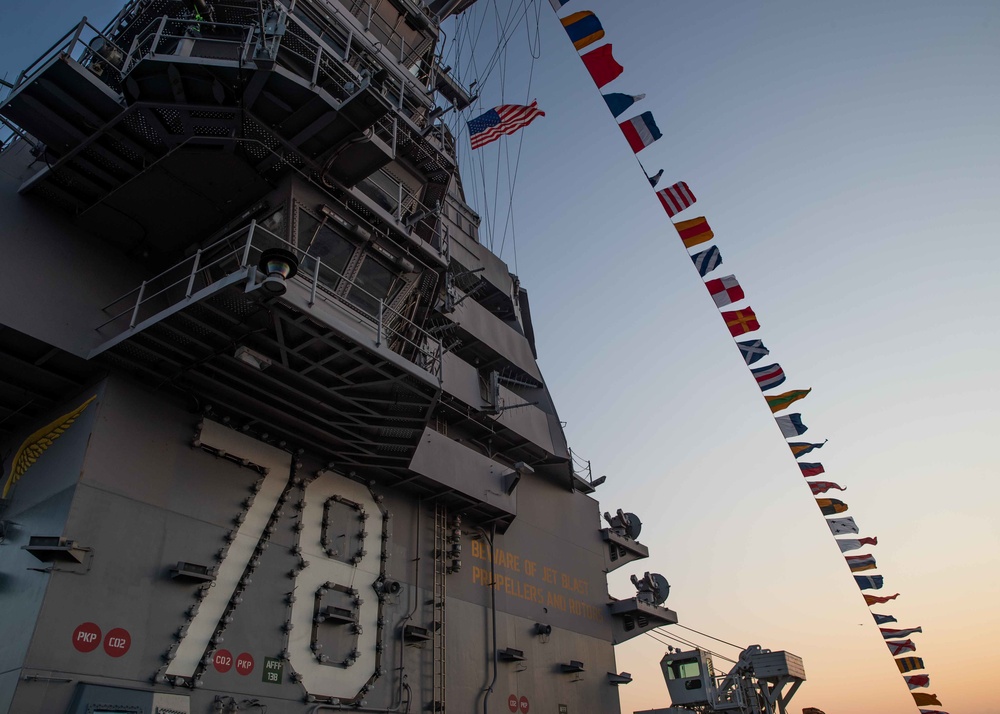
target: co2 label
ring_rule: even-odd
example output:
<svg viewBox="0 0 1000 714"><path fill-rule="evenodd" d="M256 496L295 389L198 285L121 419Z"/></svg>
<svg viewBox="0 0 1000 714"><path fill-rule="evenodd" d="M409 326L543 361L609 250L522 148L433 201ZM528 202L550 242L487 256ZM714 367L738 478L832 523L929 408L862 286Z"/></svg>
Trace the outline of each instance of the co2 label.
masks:
<svg viewBox="0 0 1000 714"><path fill-rule="evenodd" d="M89 653L95 651L102 643L102 629L94 622L84 622L76 627L72 635L72 646L81 653ZM104 651L109 656L116 658L123 656L129 651L131 644L131 637L129 632L123 628L114 628L104 635L103 642Z"/></svg>
<svg viewBox="0 0 1000 714"><path fill-rule="evenodd" d="M104 640L104 650L109 656L117 658L126 654L130 648L131 644L131 637L129 632L122 628L114 628L107 633Z"/></svg>
<svg viewBox="0 0 1000 714"><path fill-rule="evenodd" d="M224 649L216 650L213 660L213 665L216 671L223 673L229 672L233 665L233 657L230 651Z"/></svg>

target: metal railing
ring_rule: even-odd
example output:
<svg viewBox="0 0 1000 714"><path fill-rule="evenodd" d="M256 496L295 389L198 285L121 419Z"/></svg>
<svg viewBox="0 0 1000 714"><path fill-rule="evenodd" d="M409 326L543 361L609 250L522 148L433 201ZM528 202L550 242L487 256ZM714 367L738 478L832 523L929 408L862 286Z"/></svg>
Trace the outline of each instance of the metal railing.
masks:
<svg viewBox="0 0 1000 714"><path fill-rule="evenodd" d="M570 458L570 463L573 474L582 481L594 486L594 480L591 461L588 459L583 459L573 452L572 448L567 448Z"/></svg>
<svg viewBox="0 0 1000 714"><path fill-rule="evenodd" d="M322 6L327 19L350 32L352 24L346 20L345 13L349 13L376 41L373 45L365 48L372 52L380 48L390 57L399 63L408 71L419 63L428 43L433 42L434 38L423 38L419 44L408 45L396 28L379 15L374 4L367 0L353 0L349 9L341 6L334 0L318 0L316 4ZM407 3L410 14L423 14L429 26L434 26L443 39L444 34L437 25L437 19L421 2ZM294 13L302 3L297 0L283 0L289 12ZM426 71L421 77L426 80Z"/></svg>
<svg viewBox="0 0 1000 714"><path fill-rule="evenodd" d="M439 217L441 205L429 206L423 203L418 195L407 185L384 169L379 170L361 181L357 186L358 190L395 218L395 220L419 234L423 234L434 249L443 257L449 254L448 236Z"/></svg>
<svg viewBox="0 0 1000 714"><path fill-rule="evenodd" d="M129 333L137 332L182 308L214 293L217 288L246 279L255 280L261 253L270 248L282 248L294 254L299 261L299 272L291 281L307 288L310 307L321 301L342 307L375 330L375 346L385 346L440 379L441 375L442 343L399 311L389 305L384 298L373 294L320 260L252 221L248 225L221 238L106 305L102 310L111 316L95 329L115 343ZM373 312L351 300L353 295L359 302L377 306Z"/></svg>
<svg viewBox="0 0 1000 714"><path fill-rule="evenodd" d="M68 31L34 62L21 71L13 85L11 93L15 92L20 86L33 79L55 57L64 56L72 59L91 70L116 91L120 91L121 71L120 62L126 57L126 52L115 44L112 39L90 24L85 16L81 21Z"/></svg>
<svg viewBox="0 0 1000 714"><path fill-rule="evenodd" d="M291 0L285 4L289 20L294 20L300 29L316 41L324 44L333 50L336 55L359 71L367 71L373 76L381 70L385 61L376 57L380 52L379 48L402 65L402 69L407 72L419 57L416 47L408 47L401 36L395 46L391 41L393 31L374 10L374 6L366 0L354 4L357 10L349 20L347 14L336 2L323 2L324 16L321 28L318 20L305 15L306 4ZM426 94L427 86L419 87L421 77L405 80L391 73L381 83L379 90L389 103L406 116L419 128L424 128L431 107ZM357 21L365 31L371 35L370 39L355 31L352 19ZM381 34L391 38L389 42L380 38Z"/></svg>
<svg viewBox="0 0 1000 714"><path fill-rule="evenodd" d="M128 48L117 45L110 35L93 26L85 17L18 75L11 92L32 79L53 57L64 55L89 68L109 86L120 92L122 79L141 59L159 54L176 55L186 40L203 40L222 49L227 45L234 46L231 52L222 53L235 59L249 60L256 46L260 28L258 24L233 24L164 15L139 32ZM329 2L323 6L330 11L322 28L311 28L295 11L296 4L293 0L286 8L286 32L271 39L278 45L278 54L294 55L298 58L290 63L300 68L295 72L322 87L325 82L341 89L359 82L362 74L373 76L383 68L381 62L373 56L384 42L371 42L360 37L342 11ZM425 86L422 91L414 77L415 85L390 73L380 85L379 90L387 100L421 130L428 122L429 105ZM374 37L373 27L389 34L393 31L366 0L357 18ZM420 47L408 47L402 37L398 37L398 53L393 46L392 53L407 71L419 58L416 54Z"/></svg>
<svg viewBox="0 0 1000 714"><path fill-rule="evenodd" d="M137 35L123 62L122 75L127 74L143 59L160 55L182 55L190 50L195 42L201 42L203 47L210 44L217 48L218 59L247 60L255 41L256 26L221 23L187 18L175 18L164 15L151 23ZM197 56L210 56L199 52Z"/></svg>

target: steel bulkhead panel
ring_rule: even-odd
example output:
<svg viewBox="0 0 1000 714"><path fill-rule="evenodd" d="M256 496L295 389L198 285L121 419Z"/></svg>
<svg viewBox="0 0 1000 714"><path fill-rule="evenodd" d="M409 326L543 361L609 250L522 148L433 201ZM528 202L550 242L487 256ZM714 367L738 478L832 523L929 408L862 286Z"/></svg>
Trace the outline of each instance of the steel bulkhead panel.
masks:
<svg viewBox="0 0 1000 714"><path fill-rule="evenodd" d="M438 484L442 491L456 491L476 502L484 503L506 514L517 515L517 496L504 493L503 476L511 471L508 467L473 450L429 428L425 428L409 466L410 470Z"/></svg>
<svg viewBox="0 0 1000 714"><path fill-rule="evenodd" d="M4 615L0 620L0 671L14 674L0 680L0 711L5 711L18 685L18 676L30 650L38 641L35 635L36 624L50 589L59 586L58 577L42 572L50 566L36 558L24 549L32 536L75 537L67 528L67 517L70 512L99 407L97 400L88 401L101 392L96 390L55 407L38 421L26 424L21 432L13 434L0 448L11 455L11 463L5 463L0 483L0 490L9 482L8 501L0 517L3 522L3 542L0 551L0 605ZM28 468L18 468L16 484L11 478L12 470L19 464ZM77 578L73 575L67 575L71 582Z"/></svg>
<svg viewBox="0 0 1000 714"><path fill-rule="evenodd" d="M524 475L515 490L519 505L517 516L505 533L496 535L494 561L498 605L503 611L551 625L558 630L565 630L605 640L610 650L611 617L606 606L609 600L606 580L604 546L599 531L599 515L596 501L582 494L568 491L546 479L531 475ZM449 596L485 606L489 606L490 551L487 543L471 527L463 542L463 569L449 579Z"/></svg>
<svg viewBox="0 0 1000 714"><path fill-rule="evenodd" d="M446 318L458 325L476 339L536 380L541 381L541 375L527 339L517 331L491 313L472 299L467 299L458 304L452 312L446 314Z"/></svg>

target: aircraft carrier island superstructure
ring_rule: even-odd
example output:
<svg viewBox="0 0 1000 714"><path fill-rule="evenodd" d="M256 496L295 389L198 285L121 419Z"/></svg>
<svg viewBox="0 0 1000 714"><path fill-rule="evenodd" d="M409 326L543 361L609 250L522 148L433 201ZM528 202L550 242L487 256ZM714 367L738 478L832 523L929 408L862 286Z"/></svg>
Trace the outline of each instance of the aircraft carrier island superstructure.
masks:
<svg viewBox="0 0 1000 714"><path fill-rule="evenodd" d="M647 555L634 515L601 516L590 475L575 472L560 422L537 365L528 296L502 261L477 241L478 218L464 200L453 138L441 115L473 100L435 56L441 21L472 4L461 0L133 0L104 28L83 19L11 82L0 102L0 116L12 135L0 155L0 230L6 295L0 305L0 438L3 460L0 530L0 712L56 714L369 711L619 713L617 687L631 678L616 669L613 645L677 619L663 604L666 583L656 574L634 578L637 590L610 597L605 573Z"/></svg>

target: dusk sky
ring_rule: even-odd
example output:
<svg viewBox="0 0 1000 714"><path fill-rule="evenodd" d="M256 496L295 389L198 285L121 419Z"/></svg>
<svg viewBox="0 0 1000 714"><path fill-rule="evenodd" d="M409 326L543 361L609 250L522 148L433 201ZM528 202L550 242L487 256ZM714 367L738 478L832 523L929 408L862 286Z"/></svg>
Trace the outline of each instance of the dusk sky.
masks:
<svg viewBox="0 0 1000 714"><path fill-rule="evenodd" d="M638 156L650 173L665 169L660 187L686 180L699 201L677 219L707 216L725 263L709 277L736 274L763 326L758 334L772 353L756 366L780 363L789 379L777 390L813 388L793 409L810 428L799 440L830 443L802 460L823 462L826 478L849 488L829 495L847 502L863 536L878 536L879 545L852 553L875 555L893 602L871 608L925 632L913 636L936 693L951 714L995 714L1000 628L1000 459L997 455L1000 335L997 325L1000 206L1000 3L967 1L723 2L716 0L570 0L561 13L593 9L626 72L602 91L648 95L621 119L651 110L664 137ZM803 657L808 680L792 702L792 712L811 705L831 714L911 714L914 703L748 369L610 113L546 0L480 0L448 34L446 62L466 85L477 79L478 105L450 121L455 126L496 105L537 101L547 115L516 135L471 153L463 133L461 163L468 199L483 216L481 240L505 258L530 294L540 362L574 451L609 479L596 493L604 510L624 509L640 515L650 558L611 574L611 595L628 598L634 591L627 577L649 570L666 575L680 623L734 644L788 650ZM101 27L122 4L116 0L12 0L0 50L0 73L12 78L86 13ZM670 705L658 664L666 646L645 635L617 648L618 666L635 680L621 691L623 713ZM671 627L668 631L735 659L739 649ZM498 31L511 18L505 52L497 53Z"/></svg>
<svg viewBox="0 0 1000 714"><path fill-rule="evenodd" d="M560 14L589 9L597 13L625 73L602 90L648 96L620 119L651 110L664 137L638 155L649 172L666 169L660 187L686 180L699 202L677 218L708 217L725 263L709 277L736 274L763 326L757 334L772 353L755 367L779 362L789 379L776 390L814 388L794 409L810 429L798 440L830 443L801 460L824 463L825 478L849 489L826 494L847 502L863 536L878 536L879 546L852 552L875 554L891 602L872 609L899 619L892 627L924 627L913 638L945 712L995 714L1000 624L1000 532L997 452L1000 334L996 326L1000 213L1000 4L994 2L764 3L570 0ZM462 157L466 188L484 216L483 241L502 252L530 293L541 364L574 449L609 479L597 492L603 507L637 512L651 557L611 574L611 594L624 598L633 591L627 576L649 569L666 575L680 623L735 644L788 650L803 657L808 679L792 702L793 712L812 705L830 714L904 714L917 710L850 573L718 311L547 1L539 1L513 31L505 58L478 87L482 102L463 119L498 104L537 101L546 114L519 135ZM634 683L622 689L623 713L670 704L658 665L665 645L641 636L618 648L619 669L633 673ZM482 20L475 65L455 63L467 83L481 75L497 45L496 17L505 22L510 1L476 5L459 36L464 57ZM735 659L740 650L675 627L669 631ZM512 231L507 230L508 160L514 164L520 147ZM530 68L537 10L541 37L541 55ZM488 195L499 182L498 203L483 204L483 177Z"/></svg>

